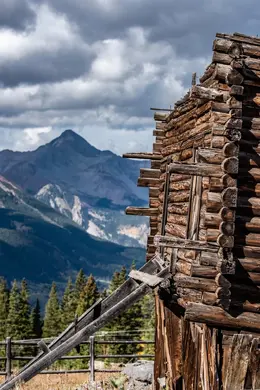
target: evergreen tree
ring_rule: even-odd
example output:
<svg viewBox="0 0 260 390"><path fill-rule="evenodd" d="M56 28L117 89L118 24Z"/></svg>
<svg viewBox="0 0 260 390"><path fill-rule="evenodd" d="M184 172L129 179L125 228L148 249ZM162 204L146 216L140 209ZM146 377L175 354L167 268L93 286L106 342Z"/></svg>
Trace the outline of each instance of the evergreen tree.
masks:
<svg viewBox="0 0 260 390"><path fill-rule="evenodd" d="M143 323L144 332L142 334L142 339L147 340L152 340L154 339L155 329L155 299L153 291L152 293L145 295L141 302L142 307ZM142 349L142 353L145 354L154 354L154 345L152 344L144 344Z"/></svg>
<svg viewBox="0 0 260 390"><path fill-rule="evenodd" d="M72 283L71 278L69 278L63 297L61 306L62 314L62 325L63 329L64 329L74 320L77 306L77 302L75 298L75 291Z"/></svg>
<svg viewBox="0 0 260 390"><path fill-rule="evenodd" d="M37 298L35 306L32 310L30 316L30 320L31 328L32 338L41 338L42 334L42 323L40 307L40 303L38 299Z"/></svg>
<svg viewBox="0 0 260 390"><path fill-rule="evenodd" d="M45 307L45 313L43 329L43 336L44 338L53 337L57 336L61 331L62 330L61 317L61 312L57 295L56 283L53 283L51 289L48 301Z"/></svg>
<svg viewBox="0 0 260 390"><path fill-rule="evenodd" d="M9 291L8 289L6 280L4 278L0 278L0 340L2 340L5 338L6 334L7 319L9 307Z"/></svg>
<svg viewBox="0 0 260 390"><path fill-rule="evenodd" d="M82 269L81 269L78 274L76 278L75 287L75 298L77 301L80 297L80 295L86 284L87 280L87 279Z"/></svg>
<svg viewBox="0 0 260 390"><path fill-rule="evenodd" d="M136 338L133 335L133 330L138 330L143 327L142 309L141 304L142 303L138 302L129 309L123 313L110 323L105 329L115 334L111 333L110 339L115 340L121 339L119 340L129 339L128 330L131 334L131 339L137 339L141 336L137 334ZM136 345L120 345L116 344L109 347L109 353L114 354L135 354L140 351L140 346ZM115 272L112 278L109 289L110 293L114 291L126 281L127 277L126 268L122 266L121 272ZM120 335L120 330L122 332Z"/></svg>
<svg viewBox="0 0 260 390"><path fill-rule="evenodd" d="M92 274L87 278L87 282L80 295L80 296L77 308L77 315L80 316L89 308L95 303L99 296L99 294L97 286L95 279Z"/></svg>
<svg viewBox="0 0 260 390"><path fill-rule="evenodd" d="M120 272L115 272L113 275L111 282L109 286L109 292L110 294L116 290L119 287L126 281L126 274L127 274L125 266L123 266Z"/></svg>
<svg viewBox="0 0 260 390"><path fill-rule="evenodd" d="M21 305L20 309L21 313L21 319L20 326L21 332L23 336L23 339L30 338L32 332L30 318L30 313L29 294L28 287L27 283L25 279L23 279L21 285Z"/></svg>
<svg viewBox="0 0 260 390"><path fill-rule="evenodd" d="M9 310L7 320L7 327L6 334L11 337L15 339L23 339L22 326L21 328L22 318L22 299L16 280L14 280L10 294L9 303Z"/></svg>

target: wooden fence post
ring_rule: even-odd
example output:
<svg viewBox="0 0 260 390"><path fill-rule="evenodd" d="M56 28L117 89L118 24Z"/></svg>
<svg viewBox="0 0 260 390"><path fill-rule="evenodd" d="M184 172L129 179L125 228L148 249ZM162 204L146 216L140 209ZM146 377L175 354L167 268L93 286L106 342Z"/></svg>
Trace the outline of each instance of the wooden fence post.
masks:
<svg viewBox="0 0 260 390"><path fill-rule="evenodd" d="M12 360L11 345L11 337L7 337L6 340L6 364L5 369L6 373L6 377L7 381L11 376L12 372L12 363L11 358Z"/></svg>
<svg viewBox="0 0 260 390"><path fill-rule="evenodd" d="M93 335L94 336L90 336L89 341L90 339L90 379L93 383L95 380L95 336Z"/></svg>

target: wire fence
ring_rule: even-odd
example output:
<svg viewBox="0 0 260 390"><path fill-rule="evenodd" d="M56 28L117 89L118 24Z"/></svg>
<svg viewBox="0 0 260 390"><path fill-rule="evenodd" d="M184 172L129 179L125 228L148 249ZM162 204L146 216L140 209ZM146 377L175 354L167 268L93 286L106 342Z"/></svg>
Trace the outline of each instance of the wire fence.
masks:
<svg viewBox="0 0 260 390"><path fill-rule="evenodd" d="M136 340L130 339L132 334L129 335L129 340L103 340L99 338L106 336L102 333L92 336L86 341L82 342L78 347L83 349L83 354L67 355L61 357L55 367L41 372L41 374L89 373L90 373L90 380L95 381L95 372L103 372L112 373L121 372L119 365L112 368L107 368L103 367L97 368L97 362L117 359L127 361L139 359L154 359L154 353L144 353L145 346L151 345L154 352L154 340ZM0 341L0 363L2 367L2 372L0 369L0 375L10 379L15 369L22 368L22 362L27 363L34 359L40 351L42 352L44 345L46 349L45 353L48 353L48 346L54 339L45 339L13 340L8 336L4 341ZM126 345L139 346L141 351L140 353L102 353L102 346L113 346L114 349L117 346L128 346ZM79 368L65 367L64 361L81 361L84 368Z"/></svg>

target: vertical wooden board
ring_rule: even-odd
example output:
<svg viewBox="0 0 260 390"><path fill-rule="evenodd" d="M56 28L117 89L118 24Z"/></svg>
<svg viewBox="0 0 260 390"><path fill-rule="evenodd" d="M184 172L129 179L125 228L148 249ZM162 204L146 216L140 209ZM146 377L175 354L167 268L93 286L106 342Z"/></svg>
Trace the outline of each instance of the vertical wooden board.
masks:
<svg viewBox="0 0 260 390"><path fill-rule="evenodd" d="M227 367L226 368L226 373L225 377L223 381L223 390L239 390L244 389L244 386L247 372L249 363L250 351L252 339L252 335L248 334L235 334L232 339ZM225 364L223 360L223 366Z"/></svg>
<svg viewBox="0 0 260 390"><path fill-rule="evenodd" d="M161 302L157 294L155 294L155 307L156 321L155 344L155 351L156 351L154 363L154 389L156 390L160 390L160 386L158 380L157 382L157 378L160 378L165 376L165 370L164 361L165 357L164 350L164 336L163 327L164 325L162 321L161 304Z"/></svg>
<svg viewBox="0 0 260 390"><path fill-rule="evenodd" d="M250 356L250 360L249 367L251 376L252 384L252 390L259 390L260 388L260 351L258 345L259 347L260 338L254 338L251 345Z"/></svg>
<svg viewBox="0 0 260 390"><path fill-rule="evenodd" d="M185 389L194 390L201 390L200 371L200 364L201 344L201 336L196 327L193 323L188 323L187 321L183 321L183 380Z"/></svg>
<svg viewBox="0 0 260 390"><path fill-rule="evenodd" d="M219 390L218 366L218 354L217 347L218 349L217 334L218 330L214 328L212 329L211 329L207 327L207 330L210 334L210 345L208 345L209 366L209 374L210 380L211 390Z"/></svg>
<svg viewBox="0 0 260 390"><path fill-rule="evenodd" d="M182 319L176 315L169 309L165 307L165 336L167 339L167 343L169 354L171 361L171 375L170 382L172 386L178 381L182 374Z"/></svg>

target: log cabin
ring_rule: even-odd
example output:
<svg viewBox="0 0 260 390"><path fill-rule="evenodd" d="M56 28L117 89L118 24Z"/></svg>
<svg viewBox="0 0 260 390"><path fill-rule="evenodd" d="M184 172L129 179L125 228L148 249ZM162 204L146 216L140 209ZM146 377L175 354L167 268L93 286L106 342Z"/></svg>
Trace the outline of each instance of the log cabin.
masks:
<svg viewBox="0 0 260 390"><path fill-rule="evenodd" d="M148 216L150 220L150 231L147 242L147 261L159 254L170 267L172 277L157 289L155 298L156 318L155 386L158 390L164 382L168 389L197 390L223 390L260 389L260 140L260 38L235 33L231 35L218 33L214 41L212 61L197 84L193 74L191 88L185 96L175 104L174 109L155 112L154 117L155 122L153 151L149 153L128 153L122 157L146 159L151 160L151 169L141 169L137 185L149 187L149 208L127 207L126 214Z"/></svg>

